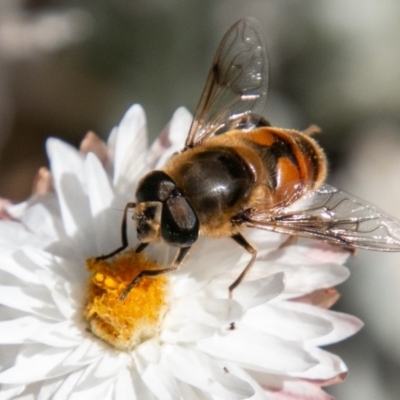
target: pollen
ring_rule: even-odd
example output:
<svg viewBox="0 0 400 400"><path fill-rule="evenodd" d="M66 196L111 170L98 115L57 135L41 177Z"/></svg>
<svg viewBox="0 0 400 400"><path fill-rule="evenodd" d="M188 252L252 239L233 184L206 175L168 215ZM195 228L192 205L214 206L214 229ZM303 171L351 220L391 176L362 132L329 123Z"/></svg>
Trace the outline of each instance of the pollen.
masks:
<svg viewBox="0 0 400 400"><path fill-rule="evenodd" d="M84 316L88 323L91 331L97 336L119 350L130 350L146 340L155 337L159 334L164 316L168 307L168 275L161 275L153 277L142 277L122 300L121 297L128 286L138 275L142 270L158 270L164 267L151 260L144 253L137 254L133 251L128 251L120 254L109 260L97 260L93 258L87 260L86 266L92 275L88 285L88 291L86 307L84 311Z"/></svg>

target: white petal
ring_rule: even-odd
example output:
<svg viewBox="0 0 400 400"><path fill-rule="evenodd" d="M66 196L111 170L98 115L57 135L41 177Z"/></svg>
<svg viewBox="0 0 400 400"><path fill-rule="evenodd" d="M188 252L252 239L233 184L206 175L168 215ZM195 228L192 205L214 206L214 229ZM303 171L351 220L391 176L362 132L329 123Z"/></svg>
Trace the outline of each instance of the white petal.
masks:
<svg viewBox="0 0 400 400"><path fill-rule="evenodd" d="M104 353L111 349L103 342L95 339L91 333L87 333L85 339L81 340L80 344L73 349L68 354L63 363L63 365L67 366L68 368L73 367L74 370L78 367L85 366L98 361L102 357Z"/></svg>
<svg viewBox="0 0 400 400"><path fill-rule="evenodd" d="M265 392L259 381L255 380L249 372L239 366L235 363L229 362L223 362L226 366L228 373L232 373L237 376L249 383L252 387L255 393L249 400L270 400L270 398L266 396ZM261 373L263 377L264 376L270 376L269 374Z"/></svg>
<svg viewBox="0 0 400 400"><path fill-rule="evenodd" d="M198 388L186 383L181 381L177 381L177 385L178 385L181 396L180 399L186 399L207 400L220 400L220 398L218 397L213 396L210 394Z"/></svg>
<svg viewBox="0 0 400 400"><path fill-rule="evenodd" d="M303 303L291 302L283 302L276 305L277 309L284 310L290 310L302 313L307 313L308 315L312 315L320 319L323 319L328 322L332 327L332 329L324 335L307 340L307 345L319 346L323 346L339 342L353 335L362 328L363 324L359 319L350 315L333 311Z"/></svg>
<svg viewBox="0 0 400 400"><path fill-rule="evenodd" d="M298 297L312 292L315 290L325 288L330 288L339 284L348 278L349 272L347 268L341 265L328 263L326 264L305 264L291 265L276 263L274 265L268 266L268 269L271 273L279 271L283 271L285 274L285 291L280 297L280 299L288 299Z"/></svg>
<svg viewBox="0 0 400 400"><path fill-rule="evenodd" d="M66 374L71 371L61 365L69 352L69 350L63 350L52 348L46 348L39 345L34 345L36 346L24 347L15 361L15 366L5 370L0 373L0 383L17 384L26 384L42 380L44 378L51 378Z"/></svg>
<svg viewBox="0 0 400 400"><path fill-rule="evenodd" d="M148 161L150 166L156 169L162 167L171 157L174 153L183 149L188 132L193 118L190 112L185 107L180 107L175 112L166 131L167 137L164 134L154 142L151 148Z"/></svg>
<svg viewBox="0 0 400 400"><path fill-rule="evenodd" d="M168 343L193 342L213 335L214 331L215 333L217 328L202 324L191 321L185 321L184 325L181 321L176 321L176 319L167 315L165 320L163 324L163 329L160 336L161 340Z"/></svg>
<svg viewBox="0 0 400 400"><path fill-rule="evenodd" d="M139 362L143 367L149 363L158 363L160 359L161 355L161 349L160 344L156 338L152 338L140 344L135 350L134 356L136 360L139 360Z"/></svg>
<svg viewBox="0 0 400 400"><path fill-rule="evenodd" d="M47 154L50 160L51 170L55 184L61 178L61 174L68 172L77 176L82 186L84 184L82 175L83 163L84 158L76 148L56 138L49 138L46 143Z"/></svg>
<svg viewBox="0 0 400 400"><path fill-rule="evenodd" d="M152 391L157 398L161 400L170 400L179 399L179 393L174 376L170 368L164 363L153 364L149 364L145 370L141 375L141 377L146 384L148 388Z"/></svg>
<svg viewBox="0 0 400 400"><path fill-rule="evenodd" d="M92 363L85 368L84 372L80 377L75 386L74 391L70 398L73 399L96 399L105 398L105 396L108 392L111 384L115 381L115 377L125 368L128 360L128 357L126 353L113 352L109 351L104 353L102 357L96 362Z"/></svg>
<svg viewBox="0 0 400 400"><path fill-rule="evenodd" d="M81 339L80 329L76 325L73 321L63 321L63 322L44 325L43 323L40 328L31 335L31 340L54 347L58 348L69 347L74 347L78 346Z"/></svg>
<svg viewBox="0 0 400 400"><path fill-rule="evenodd" d="M26 386L22 385L0 385L0 400L6 400L19 398L17 396L23 392Z"/></svg>
<svg viewBox="0 0 400 400"><path fill-rule="evenodd" d="M118 228L120 223L118 217L118 225L112 220L110 211L113 205L114 195L107 176L100 162L94 154L89 153L85 161L85 174L88 187L89 202L91 211L94 234L94 238L96 243L96 252L97 254L110 252L119 246L118 239L118 235L109 233L120 231ZM117 240L110 240L112 238Z"/></svg>
<svg viewBox="0 0 400 400"><path fill-rule="evenodd" d="M224 239L212 240L204 238L200 238L193 247L187 258L188 262L184 264L180 270L175 274L177 278L174 282L174 286L173 290L176 296L190 295L198 291L203 287L207 290L207 294L224 299L228 298L228 287L239 275L243 271L244 265L237 265L243 253L237 245L230 239ZM191 285L186 286L187 279L194 280L193 284L189 282Z"/></svg>
<svg viewBox="0 0 400 400"><path fill-rule="evenodd" d="M0 270L6 272L16 278L28 284L40 284L40 280L38 278L35 274L37 267L34 263L26 257L25 253L21 250L17 250L12 256L7 256L0 253ZM6 282L2 280L3 284Z"/></svg>
<svg viewBox="0 0 400 400"><path fill-rule="evenodd" d="M134 388L134 383L132 379L132 375L130 373L128 369L123 369L118 375L114 385L112 398L116 400L123 399L128 399L133 400L137 399Z"/></svg>
<svg viewBox="0 0 400 400"><path fill-rule="evenodd" d="M172 325L171 321L177 321L177 323L185 324L186 321L190 321L217 327L219 326L240 318L242 314L242 308L236 301L229 299L217 299L193 296L191 297L187 296L179 300L175 300L171 306L170 311L167 316L168 318L167 327Z"/></svg>
<svg viewBox="0 0 400 400"><path fill-rule="evenodd" d="M32 286L23 289L21 286L0 286L0 304L19 310L24 311L30 314L37 315L49 319L59 320L60 316L58 311L51 302L48 291L43 292L43 288L39 286Z"/></svg>
<svg viewBox="0 0 400 400"><path fill-rule="evenodd" d="M171 122L169 133L169 139L172 146L176 145L180 145L183 147L185 141L191 124L193 119L192 114L184 107L179 107L174 113Z"/></svg>
<svg viewBox="0 0 400 400"><path fill-rule="evenodd" d="M290 374L299 378L317 380L328 380L338 376L339 375L347 372L347 368L343 361L337 356L324 350L317 348L312 348L314 349L309 349L310 353L319 362L315 366L306 371Z"/></svg>
<svg viewBox="0 0 400 400"><path fill-rule="evenodd" d="M115 153L114 176L114 185L119 188L120 193L122 192L133 191L135 184L142 174L145 169L146 156L147 150L147 134L145 114L141 106L135 104L126 113L117 129Z"/></svg>
<svg viewBox="0 0 400 400"><path fill-rule="evenodd" d="M26 230L22 224L17 222L12 221L0 220L0 249L3 254L9 254L21 247L27 245L31 245L40 248L46 244L34 235Z"/></svg>
<svg viewBox="0 0 400 400"><path fill-rule="evenodd" d="M300 371L304 371L315 365L317 361L298 345L294 343L285 341L270 335L260 333L239 324L235 330L225 332L225 335L214 335L213 337L202 340L197 343L197 347L212 356L237 362L249 368L254 368L279 372Z"/></svg>
<svg viewBox="0 0 400 400"><path fill-rule="evenodd" d="M113 199L113 192L108 178L101 163L93 153L89 153L86 158L84 165L85 181L86 179L89 196L89 200L93 217L106 210L111 206Z"/></svg>
<svg viewBox="0 0 400 400"><path fill-rule="evenodd" d="M60 397L56 395L55 394L55 393L59 394L60 392L60 387L62 386L63 382L63 378L55 378L53 379L48 379L44 381L42 381L42 384L37 394L37 396L36 400L46 400L50 399L55 400Z"/></svg>
<svg viewBox="0 0 400 400"><path fill-rule="evenodd" d="M96 253L94 241L89 239L94 238L91 215L86 190L85 183L83 180L83 160L77 152L69 146L62 142L54 139L49 139L47 143L48 152L51 160L51 169L54 176L54 182L60 205L61 213L65 231L74 241L74 250L79 258L87 258Z"/></svg>
<svg viewBox="0 0 400 400"><path fill-rule="evenodd" d="M148 388L143 381L141 376L138 371L137 368L130 368L129 371L131 375L133 384L133 386L135 393L135 397L131 400L140 400L144 399L149 400L158 400L155 396ZM116 396L115 400L120 400L120 398Z"/></svg>
<svg viewBox="0 0 400 400"><path fill-rule="evenodd" d="M32 336L45 324L37 318L29 316L24 317L0 322L0 342L2 345L7 344L29 343Z"/></svg>
<svg viewBox="0 0 400 400"><path fill-rule="evenodd" d="M54 384L53 387L46 387L46 382L41 392L39 393L42 397L43 400L46 400L50 398L53 400L60 400L71 399L76 384L84 373L84 369L79 369L81 370L74 371L59 378L59 380L53 379ZM46 396L48 391L52 390L55 392L51 397ZM59 385L56 384L60 381Z"/></svg>
<svg viewBox="0 0 400 400"><path fill-rule="evenodd" d="M256 280L243 282L233 291L233 298L241 304L246 309L248 309L267 302L281 294L284 289L284 273L277 273L267 277Z"/></svg>
<svg viewBox="0 0 400 400"><path fill-rule="evenodd" d="M259 331L270 334L282 339L290 341L301 341L314 338L318 338L328 334L334 330L333 323L326 319L304 311L298 311L287 309L280 307L281 302L269 305L264 304L250 310L244 315L242 322L248 326Z"/></svg>
<svg viewBox="0 0 400 400"><path fill-rule="evenodd" d="M164 353L170 367L174 375L182 381L189 383L215 395L222 399L242 399L252 396L254 392L250 385L246 382L238 378L232 374L226 374L222 367L217 366L215 362L200 352L180 346L166 346Z"/></svg>
<svg viewBox="0 0 400 400"><path fill-rule="evenodd" d="M50 195L40 197L40 201L34 202L28 207L20 218L21 222L32 232L39 238L40 238L46 243L64 238L65 233L60 213L58 201L55 193L48 194Z"/></svg>

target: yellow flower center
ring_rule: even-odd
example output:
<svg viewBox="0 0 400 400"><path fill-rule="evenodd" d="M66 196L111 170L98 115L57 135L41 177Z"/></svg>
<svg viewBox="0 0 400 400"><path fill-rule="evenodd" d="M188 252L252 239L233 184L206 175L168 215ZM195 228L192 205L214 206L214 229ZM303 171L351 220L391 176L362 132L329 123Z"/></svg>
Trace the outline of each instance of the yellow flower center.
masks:
<svg viewBox="0 0 400 400"><path fill-rule="evenodd" d="M84 312L84 316L88 322L91 330L94 334L116 348L122 350L130 350L145 340L157 336L160 330L162 320L167 309L168 279L166 275L161 275L154 277L143 277L129 292L122 301L121 296L129 285L142 270L158 270L164 267L147 258L143 253L137 254L133 251L128 251L120 254L109 261L102 260L98 261L93 258L87 260L86 265L93 275L89 283L87 304Z"/></svg>

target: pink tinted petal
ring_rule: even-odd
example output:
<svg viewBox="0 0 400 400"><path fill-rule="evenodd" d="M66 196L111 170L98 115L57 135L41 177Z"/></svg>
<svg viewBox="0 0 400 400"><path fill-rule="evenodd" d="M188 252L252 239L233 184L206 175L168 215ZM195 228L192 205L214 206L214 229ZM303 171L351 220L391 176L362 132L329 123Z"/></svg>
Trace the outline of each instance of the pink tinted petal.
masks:
<svg viewBox="0 0 400 400"><path fill-rule="evenodd" d="M329 288L325 289L320 289L308 294L292 299L292 301L308 304L324 308L330 308L338 301L340 297L340 293L334 288Z"/></svg>
<svg viewBox="0 0 400 400"><path fill-rule="evenodd" d="M1 198L0 199L0 220L12 220L12 216L9 213L7 209L8 207L12 205L11 201L7 199Z"/></svg>
<svg viewBox="0 0 400 400"><path fill-rule="evenodd" d="M250 371L249 373L252 379L254 379L260 386L264 388L263 392L266 399L271 400L296 400L300 399L313 400L332 400L332 398L320 388L320 385L310 381L301 379L292 378L282 375L266 374L259 371Z"/></svg>
<svg viewBox="0 0 400 400"><path fill-rule="evenodd" d="M32 190L33 195L44 195L49 193L54 192L54 189L52 181L52 177L50 172L47 167L41 167L34 178Z"/></svg>
<svg viewBox="0 0 400 400"><path fill-rule="evenodd" d="M349 372L344 372L340 373L336 376L323 380L307 380L312 383L313 383L318 386L325 387L335 385L343 382L346 380L348 373Z"/></svg>
<svg viewBox="0 0 400 400"><path fill-rule="evenodd" d="M312 241L314 242L303 244L296 244L285 248L284 251L282 262L293 263L297 263L318 264L322 262L327 263L332 263L343 264L349 257L350 253L338 246L333 246L321 241Z"/></svg>
<svg viewBox="0 0 400 400"><path fill-rule="evenodd" d="M275 400L334 400L334 398L329 395L318 386L306 381L298 380L287 380L283 382L283 388L276 390L266 390L268 399Z"/></svg>
<svg viewBox="0 0 400 400"><path fill-rule="evenodd" d="M79 148L80 152L86 155L93 152L104 166L108 163L108 152L106 143L102 140L93 132L89 131L85 136L81 143Z"/></svg>

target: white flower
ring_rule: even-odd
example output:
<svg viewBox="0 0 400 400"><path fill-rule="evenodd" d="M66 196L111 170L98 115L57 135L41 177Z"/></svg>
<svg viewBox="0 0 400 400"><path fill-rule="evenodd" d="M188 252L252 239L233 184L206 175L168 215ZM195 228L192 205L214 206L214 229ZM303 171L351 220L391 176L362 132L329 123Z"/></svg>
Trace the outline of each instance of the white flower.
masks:
<svg viewBox="0 0 400 400"><path fill-rule="evenodd" d="M228 299L228 287L240 273L249 258L231 239L199 240L180 270L150 281L149 285L157 284L161 300L151 300L150 295L135 287L128 296L141 303L144 317L156 307L159 313L154 322L144 322L145 327L133 342L128 343L129 350L118 350L93 335L83 315L89 320L100 311L91 304L90 290L102 284L111 294L119 276L116 264L91 275L84 266L88 259L112 251L120 245L121 211L127 202L132 200L137 182L149 169L161 166L183 143L191 118L187 111L180 109L175 113L170 125L148 151L145 118L142 108L136 105L129 110L118 127L113 130L106 145L90 133L84 141L80 152L56 139L49 139L47 146L52 173L42 170L36 183L36 193L25 203L6 208L14 220L0 220L0 340L1 348L0 367L1 399L248 399L330 399L320 386L343 380L347 369L341 359L319 347L345 339L360 328L361 324L356 318L326 309L339 297L334 287L348 277L348 271L342 264L346 259L346 253L319 242L290 245L282 235L246 230L246 234L259 250L257 261L246 279L233 293L233 299ZM163 262L167 262L166 246L149 246L149 255ZM136 243L132 226L130 244ZM117 341L117 347L124 347L124 341Z"/></svg>

